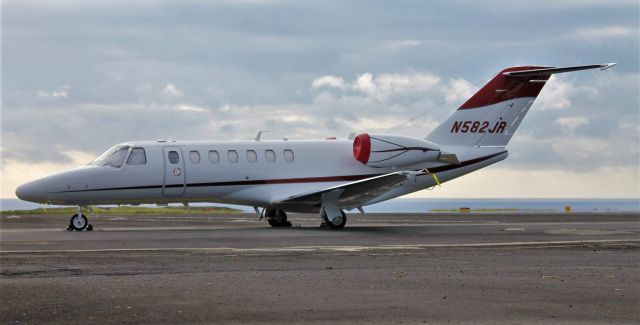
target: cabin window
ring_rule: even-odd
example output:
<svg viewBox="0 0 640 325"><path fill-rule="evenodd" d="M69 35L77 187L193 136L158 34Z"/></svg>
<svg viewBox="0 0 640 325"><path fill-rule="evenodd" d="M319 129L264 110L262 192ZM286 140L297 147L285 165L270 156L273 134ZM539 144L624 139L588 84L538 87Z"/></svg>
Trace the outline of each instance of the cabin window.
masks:
<svg viewBox="0 0 640 325"><path fill-rule="evenodd" d="M267 161L272 163L276 161L276 155L274 151L272 150L266 150L265 153L265 157Z"/></svg>
<svg viewBox="0 0 640 325"><path fill-rule="evenodd" d="M257 155L256 151L252 150L247 150L246 152L246 156L247 160L251 163L255 163L257 160Z"/></svg>
<svg viewBox="0 0 640 325"><path fill-rule="evenodd" d="M102 155L97 159L91 163L91 165L111 167L112 168L117 168L121 167L125 160L129 151L129 146L118 145L112 148Z"/></svg>
<svg viewBox="0 0 640 325"><path fill-rule="evenodd" d="M233 150L229 150L227 153L227 157L229 162L233 163L237 163L238 161L238 155L237 151Z"/></svg>
<svg viewBox="0 0 640 325"><path fill-rule="evenodd" d="M289 162L293 162L294 160L294 155L293 151L289 149L285 149L283 152L284 157L285 161Z"/></svg>
<svg viewBox="0 0 640 325"><path fill-rule="evenodd" d="M168 159L171 164L178 164L179 162L179 156L177 152L175 151L169 151L168 154Z"/></svg>
<svg viewBox="0 0 640 325"><path fill-rule="evenodd" d="M200 162L200 156L199 152L194 150L195 151L190 151L189 155L190 159L193 164L199 164Z"/></svg>
<svg viewBox="0 0 640 325"><path fill-rule="evenodd" d="M219 153L215 150L210 150L208 153L209 159L212 164L216 164L219 163L220 158Z"/></svg>
<svg viewBox="0 0 640 325"><path fill-rule="evenodd" d="M146 162L146 157L145 150L142 148L133 148L130 153L126 163L128 164L126 165L145 165L147 161Z"/></svg>

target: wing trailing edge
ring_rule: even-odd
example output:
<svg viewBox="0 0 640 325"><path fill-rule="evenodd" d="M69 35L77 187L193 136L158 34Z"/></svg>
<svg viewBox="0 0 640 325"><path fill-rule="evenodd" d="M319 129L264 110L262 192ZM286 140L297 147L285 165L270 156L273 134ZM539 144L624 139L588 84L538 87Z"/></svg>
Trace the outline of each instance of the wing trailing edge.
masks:
<svg viewBox="0 0 640 325"><path fill-rule="evenodd" d="M273 205L284 209L288 206L315 206L319 207L322 202L323 194L340 191L340 194L337 200L339 206L346 209L351 209L359 207L379 196L406 180L425 173L421 171L399 171L352 182L311 192L293 196L280 200L276 200Z"/></svg>

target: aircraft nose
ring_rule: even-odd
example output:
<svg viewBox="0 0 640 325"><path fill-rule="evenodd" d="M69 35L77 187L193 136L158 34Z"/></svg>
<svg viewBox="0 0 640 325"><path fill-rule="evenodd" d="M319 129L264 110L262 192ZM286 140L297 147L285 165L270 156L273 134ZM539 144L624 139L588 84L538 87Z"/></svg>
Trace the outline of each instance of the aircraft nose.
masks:
<svg viewBox="0 0 640 325"><path fill-rule="evenodd" d="M26 201L34 202L38 203L43 201L42 192L39 188L38 184L34 184L37 182L29 182L19 186L15 191L16 196L20 199Z"/></svg>

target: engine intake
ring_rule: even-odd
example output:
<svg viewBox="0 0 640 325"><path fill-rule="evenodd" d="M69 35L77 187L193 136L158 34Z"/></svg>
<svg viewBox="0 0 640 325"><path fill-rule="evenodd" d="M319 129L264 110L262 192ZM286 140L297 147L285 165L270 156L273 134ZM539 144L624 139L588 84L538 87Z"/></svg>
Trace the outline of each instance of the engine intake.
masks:
<svg viewBox="0 0 640 325"><path fill-rule="evenodd" d="M355 137L353 145L353 152L355 159L368 166L375 167L391 167L412 165L427 162L438 161L440 153L440 148L437 144L424 140L416 138L396 135L376 134L363 133Z"/></svg>

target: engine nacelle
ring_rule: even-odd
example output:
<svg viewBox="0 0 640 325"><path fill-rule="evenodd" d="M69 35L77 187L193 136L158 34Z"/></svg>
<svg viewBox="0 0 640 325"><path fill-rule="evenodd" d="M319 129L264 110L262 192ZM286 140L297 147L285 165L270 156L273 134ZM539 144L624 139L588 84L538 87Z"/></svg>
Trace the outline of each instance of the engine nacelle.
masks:
<svg viewBox="0 0 640 325"><path fill-rule="evenodd" d="M355 159L366 165L373 167L387 167L406 166L421 163L438 161L440 153L440 148L437 144L424 140L416 138L396 135L376 134L370 134L364 133L355 137L353 145L353 151Z"/></svg>

